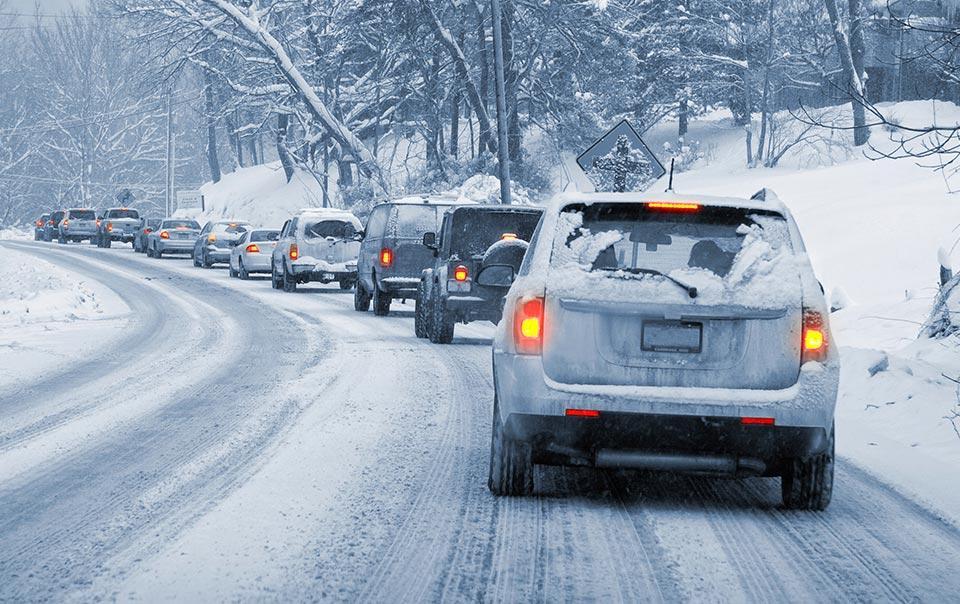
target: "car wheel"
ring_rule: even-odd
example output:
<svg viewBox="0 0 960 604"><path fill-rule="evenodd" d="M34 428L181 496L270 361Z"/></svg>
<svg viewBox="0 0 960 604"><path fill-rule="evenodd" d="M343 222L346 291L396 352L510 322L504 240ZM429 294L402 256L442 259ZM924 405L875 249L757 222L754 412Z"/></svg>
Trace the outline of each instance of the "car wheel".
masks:
<svg viewBox="0 0 960 604"><path fill-rule="evenodd" d="M155 252L155 258L162 259L163 255L163 251L158 248L156 248L154 254Z"/></svg>
<svg viewBox="0 0 960 604"><path fill-rule="evenodd" d="M414 325L415 333L417 338L424 338L428 336L425 323L426 307L426 301L425 282L421 280L418 286L417 297L415 301L415 318Z"/></svg>
<svg viewBox="0 0 960 604"><path fill-rule="evenodd" d="M201 267L205 269L209 269L213 266L209 259L207 252L204 250L201 255Z"/></svg>
<svg viewBox="0 0 960 604"><path fill-rule="evenodd" d="M58 235L58 243L61 244L66 244L67 242L66 238L64 236L60 235L59 237Z"/></svg>
<svg viewBox="0 0 960 604"><path fill-rule="evenodd" d="M238 273L240 280L249 280L250 276L243 263L242 258L238 260L239 269Z"/></svg>
<svg viewBox="0 0 960 604"><path fill-rule="evenodd" d="M112 247L112 240L108 237L104 237L103 246L104 248L108 248L108 249Z"/></svg>
<svg viewBox="0 0 960 604"><path fill-rule="evenodd" d="M239 272L233 268L233 264L232 261L229 265L229 276L232 278L239 278Z"/></svg>
<svg viewBox="0 0 960 604"><path fill-rule="evenodd" d="M532 459L532 449L530 445L507 437L500 417L498 400L495 393L488 485L489 490L494 494L500 496L512 496L531 495L534 490L534 465Z"/></svg>
<svg viewBox="0 0 960 604"><path fill-rule="evenodd" d="M356 288L354 291L354 305L355 311L362 312L368 311L371 303L371 296L367 294L361 281L358 280Z"/></svg>
<svg viewBox="0 0 960 604"><path fill-rule="evenodd" d="M810 458L788 460L781 479L783 505L789 509L823 511L829 506L832 496L834 476L834 456L835 442L834 431L832 428L827 450L820 454Z"/></svg>
<svg viewBox="0 0 960 604"><path fill-rule="evenodd" d="M391 296L382 290L374 278L374 291L372 297L373 311L376 316L386 316L389 314L391 301L392 301Z"/></svg>
<svg viewBox="0 0 960 604"><path fill-rule="evenodd" d="M343 279L339 281L339 285L341 290L346 291L352 289L354 285L354 281L350 279Z"/></svg>
<svg viewBox="0 0 960 604"><path fill-rule="evenodd" d="M433 298L431 324L429 336L432 343L443 344L448 344L452 342L455 326L453 321L446 310L443 298L438 292Z"/></svg>
<svg viewBox="0 0 960 604"><path fill-rule="evenodd" d="M284 292L292 293L296 291L297 284L296 283L295 277L286 270L285 264L283 268L282 279L282 287Z"/></svg>

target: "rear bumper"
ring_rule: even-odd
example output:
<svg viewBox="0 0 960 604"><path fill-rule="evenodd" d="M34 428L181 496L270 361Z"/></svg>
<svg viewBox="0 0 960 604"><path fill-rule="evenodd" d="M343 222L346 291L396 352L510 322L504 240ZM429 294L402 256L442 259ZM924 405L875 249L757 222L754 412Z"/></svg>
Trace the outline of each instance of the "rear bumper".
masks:
<svg viewBox="0 0 960 604"><path fill-rule="evenodd" d="M746 390L699 388L670 388L560 384L544 375L541 357L494 352L494 374L502 419L518 437L544 442L552 441L575 448L586 447L591 438L596 439L593 448L608 446L623 450L644 449L666 442L671 447L696 453L730 453L744 456L753 448L754 456L762 456L817 452L824 442L823 437L832 429L839 376L839 367L810 363L802 366L797 384L781 390ZM565 409L590 409L600 411L600 418L565 418ZM744 426L739 423L742 417L774 418L775 426ZM585 421L595 421L587 432L570 431L569 427L579 428ZM682 430L690 430L692 440L682 439Z"/></svg>
<svg viewBox="0 0 960 604"><path fill-rule="evenodd" d="M355 263L328 263L322 260L308 258L304 258L293 264L293 272L300 280L325 283L343 280L356 280L357 276L357 269Z"/></svg>
<svg viewBox="0 0 960 604"><path fill-rule="evenodd" d="M416 299L419 285L420 279L416 277L384 277L379 279L379 285L381 290L397 297L402 296L411 299Z"/></svg>
<svg viewBox="0 0 960 604"><path fill-rule="evenodd" d="M466 322L482 320L499 321L502 315L502 296L497 296L492 299L478 295L460 294L449 294L446 298L446 307L458 322Z"/></svg>
<svg viewBox="0 0 960 604"><path fill-rule="evenodd" d="M206 246L205 250L207 259L212 262L221 263L229 263L231 252L230 248L221 248L214 246Z"/></svg>
<svg viewBox="0 0 960 604"><path fill-rule="evenodd" d="M247 272L271 272L272 268L271 263L271 258L269 255L257 254L241 254L240 259Z"/></svg>
<svg viewBox="0 0 960 604"><path fill-rule="evenodd" d="M159 251L171 253L191 253L194 249L194 242L187 240L180 241L178 240L160 240L157 244L157 248Z"/></svg>
<svg viewBox="0 0 960 604"><path fill-rule="evenodd" d="M63 229L61 232L63 237L68 238L83 238L81 239L91 238L97 236L97 233L95 229Z"/></svg>
<svg viewBox="0 0 960 604"><path fill-rule="evenodd" d="M109 237L111 241L131 242L135 239L136 233L134 232L120 232L114 231L109 233Z"/></svg>

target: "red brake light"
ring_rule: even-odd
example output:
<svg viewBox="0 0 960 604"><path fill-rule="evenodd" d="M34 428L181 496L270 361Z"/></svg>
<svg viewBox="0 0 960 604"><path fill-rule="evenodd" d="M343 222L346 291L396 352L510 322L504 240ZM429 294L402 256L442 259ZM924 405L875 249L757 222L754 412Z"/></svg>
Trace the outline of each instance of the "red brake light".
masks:
<svg viewBox="0 0 960 604"><path fill-rule="evenodd" d="M801 361L803 363L811 361L822 361L826 358L828 345L825 331L823 318L820 313L813 311L805 310L803 314L802 354Z"/></svg>
<svg viewBox="0 0 960 604"><path fill-rule="evenodd" d="M247 246L246 246L245 250L249 253L258 253L260 252L260 248L255 244L251 244Z"/></svg>
<svg viewBox="0 0 960 604"><path fill-rule="evenodd" d="M569 417L576 417L595 418L599 417L600 413L598 410L590 409L581 409L574 408L565 410L565 415Z"/></svg>
<svg viewBox="0 0 960 604"><path fill-rule="evenodd" d="M647 210L666 212L693 213L700 211L701 205L697 203L683 202L649 202L645 204Z"/></svg>
<svg viewBox="0 0 960 604"><path fill-rule="evenodd" d="M64 219L61 221L61 225L66 228L69 224L69 219Z"/></svg>
<svg viewBox="0 0 960 604"><path fill-rule="evenodd" d="M53 224L54 226L54 222L51 218L50 220L48 220L47 224L52 226Z"/></svg>
<svg viewBox="0 0 960 604"><path fill-rule="evenodd" d="M108 232L112 232L113 228L112 222L108 222L106 229Z"/></svg>
<svg viewBox="0 0 960 604"><path fill-rule="evenodd" d="M292 260L296 260L299 258L299 254L298 245L295 243L291 243L289 250L289 258Z"/></svg>
<svg viewBox="0 0 960 604"><path fill-rule="evenodd" d="M162 239L169 239L170 237L168 231L164 230L160 232L159 237Z"/></svg>
<svg viewBox="0 0 960 604"><path fill-rule="evenodd" d="M741 425L764 425L771 426L775 425L775 419L771 417L741 417Z"/></svg>
<svg viewBox="0 0 960 604"><path fill-rule="evenodd" d="M101 224L101 219L97 218L95 222L96 222L96 226L99 227Z"/></svg>
<svg viewBox="0 0 960 604"><path fill-rule="evenodd" d="M518 301L514 322L514 328L515 340L518 353L535 355L542 353L544 318L544 298L532 298Z"/></svg>
<svg viewBox="0 0 960 604"><path fill-rule="evenodd" d="M519 236L515 233L503 233L501 236L501 240L517 240Z"/></svg>
<svg viewBox="0 0 960 604"><path fill-rule="evenodd" d="M393 250L389 248L381 248L379 259L381 266L386 267L392 266L393 262Z"/></svg>
<svg viewBox="0 0 960 604"><path fill-rule="evenodd" d="M152 229L150 228L145 228L144 231L145 234L150 234L152 231Z"/></svg>
<svg viewBox="0 0 960 604"><path fill-rule="evenodd" d="M454 273L454 279L459 282L465 282L469 276L469 272L466 266L460 265L455 268Z"/></svg>

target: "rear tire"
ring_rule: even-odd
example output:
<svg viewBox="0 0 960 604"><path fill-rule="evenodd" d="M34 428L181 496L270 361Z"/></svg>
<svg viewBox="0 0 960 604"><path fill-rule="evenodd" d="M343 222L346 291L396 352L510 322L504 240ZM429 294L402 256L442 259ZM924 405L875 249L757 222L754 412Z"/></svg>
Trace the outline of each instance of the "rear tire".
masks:
<svg viewBox="0 0 960 604"><path fill-rule="evenodd" d="M358 280L354 294L354 309L358 312L365 312L369 310L371 302L371 297L366 292L362 282Z"/></svg>
<svg viewBox="0 0 960 604"><path fill-rule="evenodd" d="M488 485L489 490L495 495L502 496L516 496L531 495L534 490L534 465L532 461L532 449L530 445L507 437L500 417L498 400L495 393Z"/></svg>
<svg viewBox="0 0 960 604"><path fill-rule="evenodd" d="M427 305L425 287L425 282L421 280L418 285L417 298L415 302L415 324L414 322L415 333L417 338L426 338L428 335L426 325L426 307Z"/></svg>
<svg viewBox="0 0 960 604"><path fill-rule="evenodd" d="M238 264L239 268L238 275L241 280L249 280L250 276L243 263L242 258L238 260Z"/></svg>
<svg viewBox="0 0 960 604"><path fill-rule="evenodd" d="M108 248L108 249L112 247L112 240L108 237L104 237L103 246L104 248Z"/></svg>
<svg viewBox="0 0 960 604"><path fill-rule="evenodd" d="M834 431L832 428L827 450L820 454L810 458L787 460L787 465L781 478L782 496L784 506L789 509L822 511L827 509L832 498L834 475L834 460L835 440Z"/></svg>
<svg viewBox="0 0 960 604"><path fill-rule="evenodd" d="M390 305L392 300L391 296L382 290L374 278L374 290L372 298L373 311L376 316L385 316L389 315L390 309Z"/></svg>
<svg viewBox="0 0 960 604"><path fill-rule="evenodd" d="M346 291L352 289L354 285L354 281L349 279L343 279L339 281L339 286L341 290Z"/></svg>
<svg viewBox="0 0 960 604"><path fill-rule="evenodd" d="M271 287L276 290L279 290L281 287L281 281L277 274L276 269L273 264L271 267Z"/></svg>
<svg viewBox="0 0 960 604"><path fill-rule="evenodd" d="M233 268L232 262L229 266L229 276L232 278L239 278L239 272Z"/></svg>
<svg viewBox="0 0 960 604"><path fill-rule="evenodd" d="M433 297L431 324L432 324L429 335L431 343L442 344L450 344L453 338L455 326L453 321L447 312L442 296L437 292Z"/></svg>
<svg viewBox="0 0 960 604"><path fill-rule="evenodd" d="M193 266L199 268L201 267L200 259L197 257L196 253L191 253L191 257L193 261Z"/></svg>
<svg viewBox="0 0 960 604"><path fill-rule="evenodd" d="M65 245L67 242L66 238L64 236L60 235L58 237L58 243L62 245Z"/></svg>
<svg viewBox="0 0 960 604"><path fill-rule="evenodd" d="M163 255L163 251L159 249L156 249L154 253L154 257L158 259L162 259Z"/></svg>
<svg viewBox="0 0 960 604"><path fill-rule="evenodd" d="M289 273L284 265L282 277L282 288L284 292L291 293L295 293L297 285L295 277Z"/></svg>
<svg viewBox="0 0 960 604"><path fill-rule="evenodd" d="M212 263L209 258L207 252L204 250L201 255L201 259L200 260L202 268L207 269L212 268Z"/></svg>

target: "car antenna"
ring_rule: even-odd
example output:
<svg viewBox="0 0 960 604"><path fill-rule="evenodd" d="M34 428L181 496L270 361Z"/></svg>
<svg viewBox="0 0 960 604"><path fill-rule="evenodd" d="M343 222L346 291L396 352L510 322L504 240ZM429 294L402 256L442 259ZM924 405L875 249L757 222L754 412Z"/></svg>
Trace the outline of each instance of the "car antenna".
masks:
<svg viewBox="0 0 960 604"><path fill-rule="evenodd" d="M674 168L675 157L671 157L669 176L668 187L665 192L673 192L673 188Z"/></svg>

